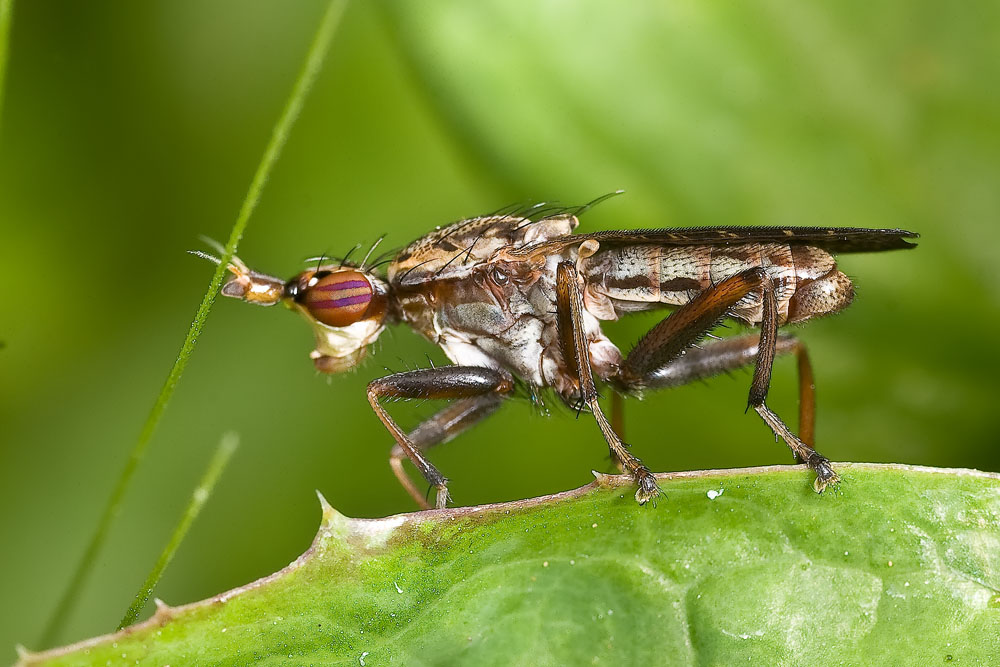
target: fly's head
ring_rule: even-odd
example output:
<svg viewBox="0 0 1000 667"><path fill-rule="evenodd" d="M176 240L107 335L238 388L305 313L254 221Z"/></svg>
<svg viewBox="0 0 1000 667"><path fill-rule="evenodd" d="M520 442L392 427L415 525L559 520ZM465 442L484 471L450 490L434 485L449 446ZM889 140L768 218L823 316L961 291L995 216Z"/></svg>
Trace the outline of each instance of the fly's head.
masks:
<svg viewBox="0 0 1000 667"><path fill-rule="evenodd" d="M312 324L317 348L310 354L318 370L327 373L341 372L356 367L367 354L368 346L375 341L384 328L387 310L387 285L370 273L357 267L338 265L304 271L285 284L285 297L289 304L301 313Z"/></svg>
<svg viewBox="0 0 1000 667"><path fill-rule="evenodd" d="M365 358L368 348L384 329L387 311L387 285L367 270L344 264L323 265L302 272L287 281L251 270L239 258L233 257L227 268L233 275L222 288L222 295L259 305L267 306L283 303L301 313L312 327L317 347L310 355L319 371L326 373L338 373L355 367ZM206 253L195 252L200 256L218 263L218 259Z"/></svg>

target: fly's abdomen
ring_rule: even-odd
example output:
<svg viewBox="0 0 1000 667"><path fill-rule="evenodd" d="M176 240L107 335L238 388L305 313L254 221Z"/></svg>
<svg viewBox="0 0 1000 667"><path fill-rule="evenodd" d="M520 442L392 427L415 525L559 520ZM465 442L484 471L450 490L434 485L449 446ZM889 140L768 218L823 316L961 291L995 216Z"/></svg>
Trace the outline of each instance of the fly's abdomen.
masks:
<svg viewBox="0 0 1000 667"><path fill-rule="evenodd" d="M792 248L786 244L742 244L726 246L668 246L636 245L599 251L592 256L580 260L581 272L587 280L586 298L587 308L603 319L616 319L618 315L663 305L682 306L704 289L752 268L764 267L775 285L780 320L787 319L789 301L795 292L797 281ZM751 323L759 323L761 312L761 294L752 292L733 308L733 315Z"/></svg>
<svg viewBox="0 0 1000 667"><path fill-rule="evenodd" d="M581 260L581 271L588 284L588 291L595 297L599 295L611 300L619 311L641 310L660 303L679 305L687 302L692 294L709 285L711 264L710 248L667 248L649 245L636 245L600 251L591 257Z"/></svg>
<svg viewBox="0 0 1000 667"><path fill-rule="evenodd" d="M750 269L760 267L765 269L775 288L775 292L779 321L783 322L787 320L789 302L795 292L797 284L796 270L792 247L787 244L774 243L712 247L712 282L716 283ZM762 296L761 292L752 292L734 306L732 312L734 316L755 325L761 321L763 309Z"/></svg>
<svg viewBox="0 0 1000 667"><path fill-rule="evenodd" d="M580 260L580 270L586 281L585 302L589 310L602 319L616 319L620 314L652 308L661 305L682 305L700 291L711 284L712 255L710 247L668 247L649 245L635 245L599 251L592 256Z"/></svg>

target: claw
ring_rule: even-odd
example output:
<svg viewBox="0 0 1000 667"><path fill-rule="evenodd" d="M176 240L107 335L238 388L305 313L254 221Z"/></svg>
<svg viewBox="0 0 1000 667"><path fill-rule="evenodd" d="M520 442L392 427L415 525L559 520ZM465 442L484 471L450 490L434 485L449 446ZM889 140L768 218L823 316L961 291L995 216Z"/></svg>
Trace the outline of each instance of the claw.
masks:
<svg viewBox="0 0 1000 667"><path fill-rule="evenodd" d="M838 484L840 480L839 476L833 469L828 460L824 458L813 465L817 475L813 484L814 490L818 493L822 493L828 486Z"/></svg>
<svg viewBox="0 0 1000 667"><path fill-rule="evenodd" d="M435 508L438 509L445 509L451 500L446 484L440 484L435 487L436 491Z"/></svg>
<svg viewBox="0 0 1000 667"><path fill-rule="evenodd" d="M638 489L635 495L636 501L641 505L652 500L655 507L655 500L662 492L657 484L655 477L647 471L643 474L640 474L637 481L638 485Z"/></svg>

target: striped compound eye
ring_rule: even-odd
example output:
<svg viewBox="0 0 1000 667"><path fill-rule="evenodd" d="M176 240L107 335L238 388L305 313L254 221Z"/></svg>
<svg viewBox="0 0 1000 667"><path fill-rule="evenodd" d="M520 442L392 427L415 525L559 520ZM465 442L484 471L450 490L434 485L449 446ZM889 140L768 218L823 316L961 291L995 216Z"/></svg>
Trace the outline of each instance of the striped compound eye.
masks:
<svg viewBox="0 0 1000 667"><path fill-rule="evenodd" d="M374 296L372 284L363 273L349 268L326 273L321 271L311 278L296 300L318 321L332 327L346 327L364 318L370 307Z"/></svg>

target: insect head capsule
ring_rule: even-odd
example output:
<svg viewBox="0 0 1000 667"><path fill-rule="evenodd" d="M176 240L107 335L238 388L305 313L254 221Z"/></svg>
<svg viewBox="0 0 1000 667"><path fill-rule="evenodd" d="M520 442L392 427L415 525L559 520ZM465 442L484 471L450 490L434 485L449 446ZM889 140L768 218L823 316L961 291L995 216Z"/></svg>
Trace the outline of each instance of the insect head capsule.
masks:
<svg viewBox="0 0 1000 667"><path fill-rule="evenodd" d="M342 269L334 271L320 271L307 278L303 289L299 291L296 300L311 316L321 323L334 327L345 327L365 318L373 302L374 288L364 273L353 269Z"/></svg>

